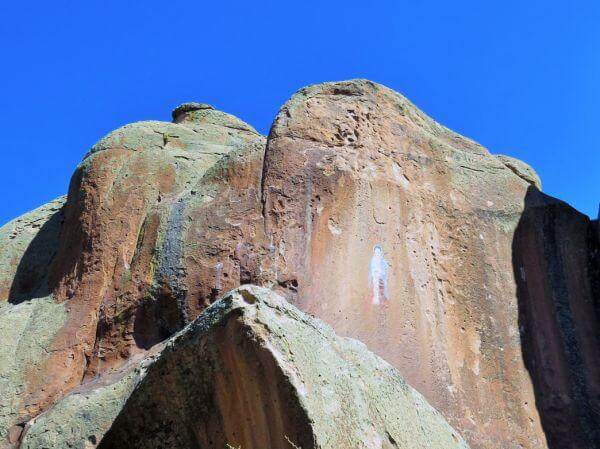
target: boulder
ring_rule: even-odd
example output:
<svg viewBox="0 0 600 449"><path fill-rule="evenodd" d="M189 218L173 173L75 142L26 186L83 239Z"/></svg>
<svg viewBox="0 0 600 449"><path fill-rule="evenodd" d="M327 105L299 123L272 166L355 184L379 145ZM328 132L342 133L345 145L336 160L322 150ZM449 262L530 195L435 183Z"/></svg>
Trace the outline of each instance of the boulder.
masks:
<svg viewBox="0 0 600 449"><path fill-rule="evenodd" d="M49 266L57 252L59 234L63 219L63 207L67 197L62 196L44 205L11 221L0 228L0 282L0 303L7 301L14 304L34 296L39 297L47 296L49 292L47 275Z"/></svg>
<svg viewBox="0 0 600 449"><path fill-rule="evenodd" d="M0 273L0 282L12 302L25 302L20 310L6 309L5 325L10 328L20 314L30 311L35 297L44 297L61 317L48 324L54 330L51 338L43 340L44 361L31 372L21 373L28 381L19 387L19 397L10 399L18 413L9 418L2 431L36 416L82 382L118 368L131 358L172 335L196 317L201 308L190 305L185 285L179 282L179 276L185 269L181 256L182 239L191 222L184 213L186 202L196 194L196 185L215 163L229 153L242 154L247 151L262 155L265 139L249 126L229 114L206 107L200 109L188 106L176 110L176 123L148 121L127 125L111 133L95 144L74 173L64 207L46 223L37 217L59 207L52 203L3 228L9 240L14 230L16 237L2 256L5 260ZM36 237L32 230L43 225ZM197 200L204 203L207 194Z"/></svg>
<svg viewBox="0 0 600 449"><path fill-rule="evenodd" d="M534 386L536 404L550 449L600 448L600 320L600 240L595 223L563 202L530 188L525 196L525 207L514 234L512 249L513 268L517 289L520 337L525 365Z"/></svg>
<svg viewBox="0 0 600 449"><path fill-rule="evenodd" d="M125 366L102 384L91 383L83 390L74 391L27 425L21 445L22 449L53 448L157 448L291 448L429 448L433 449L468 448L463 440L425 400L421 395L407 385L396 370L357 341L337 337L329 327L303 313L269 290L253 286L245 286L231 292L208 308L199 318L165 343L157 345L151 355L131 366Z"/></svg>
<svg viewBox="0 0 600 449"><path fill-rule="evenodd" d="M524 162L512 157L504 155L496 155L496 157L518 176L520 177L536 188L541 191L542 187L541 181L539 177L535 171L529 165Z"/></svg>

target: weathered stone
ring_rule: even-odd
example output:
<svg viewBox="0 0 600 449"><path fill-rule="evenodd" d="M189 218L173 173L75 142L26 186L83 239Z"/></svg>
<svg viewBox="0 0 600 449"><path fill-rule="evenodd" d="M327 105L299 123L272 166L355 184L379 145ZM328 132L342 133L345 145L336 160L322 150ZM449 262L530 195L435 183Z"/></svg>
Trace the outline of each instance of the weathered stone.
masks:
<svg viewBox="0 0 600 449"><path fill-rule="evenodd" d="M202 103L185 103L177 108L172 112L173 122L179 124L214 125L220 127L230 128L236 130L246 131L254 134L258 134L254 128L232 115L216 110L212 106Z"/></svg>
<svg viewBox="0 0 600 449"><path fill-rule="evenodd" d="M18 250L27 246L27 231L15 246L15 257L8 252L2 256L12 258L6 269L18 268L12 281L13 272L7 271L3 283L13 285L9 296L22 300L36 296L50 298L51 293L65 315L65 320L56 320L51 324L56 333L45 349L48 354L44 363L30 374L22 395L27 398L17 414L7 426L35 416L80 383L83 377L91 378L105 371L117 368L132 356L167 338L196 316L185 316L186 290L179 290L175 274L183 270L178 249L186 223L182 211L186 197L193 196L195 185L212 165L230 151L241 153L247 148L255 152L264 146L264 138L235 117L212 109L193 109L182 123L142 122L126 126L110 134L93 147L73 176L66 205L59 220L63 222L59 238L52 241L55 246L39 259L19 255ZM53 217L46 232L58 236L57 219ZM35 238L26 251L34 255L38 253ZM32 220L42 213L35 211Z"/></svg>
<svg viewBox="0 0 600 449"><path fill-rule="evenodd" d="M363 80L327 83L302 89L281 109L270 132L266 151L263 190L267 239L277 248L274 269L276 284L288 289L288 295L298 307L330 323L338 333L357 338L400 370L410 384L419 390L475 448L546 448L546 434L553 434L536 406L537 378L532 382L527 369L532 361L530 353L524 353L519 318L525 300L517 292L513 264L515 232L528 201L527 194L530 184L540 185L533 171L524 164L494 157L483 147L433 122L402 96L382 86ZM566 287L562 293L550 285L538 291L552 310L556 297L571 289L582 293L578 301L594 303L587 287L577 288L575 278L568 279L567 270L578 271L585 286L594 279L578 269L586 264L593 248L580 241L559 277ZM562 387L562 403L589 404L590 417L598 407L596 388L600 380L593 368L579 393ZM579 366L567 356L571 346L549 319L546 326L536 332L549 332L557 338L556 355L570 368L564 377L575 383ZM561 231L561 238L568 242L570 230L587 234L588 221L563 207L560 213L573 221ZM590 309L586 324L580 330L581 344L596 348L597 316ZM541 253L528 262L551 276ZM588 420L587 428L597 421L597 416ZM532 348L539 358L544 350ZM556 414L563 417L560 405Z"/></svg>
<svg viewBox="0 0 600 449"><path fill-rule="evenodd" d="M600 300L600 238L592 221L563 202L541 193L537 188L530 187L525 198L525 207L514 235L512 250L514 276L516 280L521 343L526 367L533 381L536 403L550 449L600 448L600 328L599 324Z"/></svg>
<svg viewBox="0 0 600 449"><path fill-rule="evenodd" d="M539 177L532 167L522 161L512 157L504 155L496 155L496 157L518 176L540 190L542 189L541 181Z"/></svg>
<svg viewBox="0 0 600 449"><path fill-rule="evenodd" d="M27 413L27 406L32 388L45 388L37 383L48 362L53 341L59 331L66 321L65 305L54 302L51 296L24 301L16 305L6 302L0 302L0 442L0 448L11 447L19 427L26 421L36 415ZM57 384L62 380L58 377Z"/></svg>
<svg viewBox="0 0 600 449"><path fill-rule="evenodd" d="M228 445L245 449L298 447L305 448L467 448L462 439L424 399L404 382L397 371L358 342L337 337L329 327L303 313L269 290L246 286L230 293L207 309L199 318L135 368L123 369L114 383L101 385L90 384L84 391L75 391L28 425L21 448L117 448L224 448Z"/></svg>
<svg viewBox="0 0 600 449"><path fill-rule="evenodd" d="M99 381L91 382L82 387L75 389L62 399L32 420L25 426L19 449L39 449L43 448L54 449L89 449L97 447L104 435L108 431L134 389L143 378L147 365L154 360L150 357L137 365L128 365L118 372Z"/></svg>
<svg viewBox="0 0 600 449"><path fill-rule="evenodd" d="M53 201L0 227L0 399L0 448L6 443L12 446L18 442L22 428L19 424L29 418L21 412L27 400L27 392L30 386L30 382L44 366L48 357L48 350L55 335L64 323L66 314L63 306L53 302L47 283L47 269L56 253L65 197Z"/></svg>
<svg viewBox="0 0 600 449"><path fill-rule="evenodd" d="M187 113L204 109L214 110L214 107L208 104L204 103L193 102L189 102L180 105L172 111L172 117L174 122L177 123L180 117L186 115Z"/></svg>
<svg viewBox="0 0 600 449"><path fill-rule="evenodd" d="M0 292L0 302L5 301L16 303L34 296L42 297L48 295L47 275L48 267L56 253L58 245L58 237L63 216L61 211L67 197L60 197L0 227Z"/></svg>
<svg viewBox="0 0 600 449"><path fill-rule="evenodd" d="M24 421L31 421L22 444L51 446L70 432L69 445L96 445L109 427L112 442L130 438L124 419L132 424L156 403L144 370L131 374L139 359L161 351L163 342L196 318L222 293L247 282L275 288L301 309L329 322L339 334L357 338L393 365L477 449L598 448L600 381L598 307L600 299L599 226L568 206L541 193L539 178L528 165L507 156L492 156L485 148L439 125L396 92L366 80L314 85L299 91L279 112L267 141L241 120L201 103L187 103L173 111L174 123L142 122L123 127L98 142L76 170L65 207L51 205L2 228L0 242L8 249L0 254L0 290L8 301L0 302L0 362L0 393L11 399L1 404L0 436L9 442L21 438ZM220 360L203 356L180 355L195 368L162 370L178 398L176 378L214 372L202 363ZM197 409L186 402L179 413L166 403L164 412L191 426ZM263 392L262 380L250 375L245 388ZM239 409L227 403L226 420L241 421ZM223 422L211 421L209 428L226 434ZM219 382L241 382L230 374ZM230 356L256 366L234 351ZM242 439L258 445L247 432ZM93 415L93 427L82 421ZM227 399L222 385L217 393Z"/></svg>

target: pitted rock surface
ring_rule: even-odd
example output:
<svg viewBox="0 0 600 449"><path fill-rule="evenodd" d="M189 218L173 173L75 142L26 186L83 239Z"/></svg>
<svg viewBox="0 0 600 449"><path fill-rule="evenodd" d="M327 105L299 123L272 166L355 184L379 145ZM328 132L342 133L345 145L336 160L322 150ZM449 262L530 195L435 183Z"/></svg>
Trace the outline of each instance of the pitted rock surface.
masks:
<svg viewBox="0 0 600 449"><path fill-rule="evenodd" d="M257 284L277 291L302 310L322 319L341 335L357 339L389 363L476 449L600 448L600 363L599 356L600 250L598 224L563 203L542 193L539 178L527 164L507 156L493 156L484 147L437 124L397 92L364 79L310 86L297 92L280 110L267 139L239 119L203 103L186 103L173 111L174 123L147 121L124 126L97 142L75 171L66 200L57 200L0 228L0 300L0 370L1 395L0 438L12 449L32 437L42 421L57 426L63 414L70 421L93 415L96 428L73 430L71 444L95 447L118 413L141 417L133 404L152 404L127 399L145 381L143 364L224 293L243 284ZM116 398L110 390L87 392L112 383L123 378ZM379 441L380 431L369 444L394 447L392 440ZM179 436L159 444L177 448ZM389 407L383 398L377 396L375 408ZM121 425L112 438L127 438ZM243 442L257 443L244 433ZM239 382L233 373L226 382ZM196 363L192 371L207 370ZM193 418L178 414L183 423Z"/></svg>
<svg viewBox="0 0 600 449"><path fill-rule="evenodd" d="M598 384L598 316L593 304L598 304L598 240L591 237L591 221L568 206L537 191L537 175L525 165L492 156L485 148L433 122L400 94L366 80L314 85L299 91L281 109L270 132L266 150L263 189L267 237L276 249L275 273L278 285L294 287L289 295L297 306L331 324L338 333L356 338L398 368L410 384L421 392L475 448L519 448L553 447L598 447ZM530 214L562 218L523 230ZM529 307L542 315L530 318ZM553 362L547 363L546 352L551 350Z"/></svg>
<svg viewBox="0 0 600 449"><path fill-rule="evenodd" d="M21 390L17 415L11 418L11 425L22 423L37 415L85 379L91 379L104 372L117 369L132 356L167 338L196 317L187 315L186 287L174 279L183 269L180 256L183 234L190 223L184 213L186 198L193 197L202 178L209 168L230 152L256 151L264 146L264 138L230 114L207 109L203 115L178 124L158 122L140 122L120 128L99 141L86 156L73 176L65 206L60 210L60 230L53 221L32 241L41 246L53 244L52 260L38 259L25 264L26 257L11 256L11 267L20 266L13 280L8 272L4 285L12 284L12 291L17 292L19 301L28 301L41 295L29 286L24 293L20 281L30 271L43 280L41 290L64 309L65 322L54 321L58 331L44 349L47 356ZM26 231L20 239L24 239L33 232ZM18 238L13 247L21 250ZM13 232L10 223L5 232ZM44 261L43 267L36 268L40 261Z"/></svg>

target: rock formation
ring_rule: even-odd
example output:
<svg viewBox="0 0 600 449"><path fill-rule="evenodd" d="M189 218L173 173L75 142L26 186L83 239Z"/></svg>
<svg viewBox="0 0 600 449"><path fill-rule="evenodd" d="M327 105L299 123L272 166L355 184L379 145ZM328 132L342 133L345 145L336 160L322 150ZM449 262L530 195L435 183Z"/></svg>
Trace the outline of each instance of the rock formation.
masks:
<svg viewBox="0 0 600 449"><path fill-rule="evenodd" d="M201 103L186 103L173 112L174 123L140 122L116 130L94 145L73 176L67 195L0 228L0 398L0 440L8 447L88 447L222 447L226 442L244 447L287 447L280 437L285 433L300 447L360 447L358 434L340 419L355 419L365 447L437 447L416 430L420 424L432 435L453 434L438 418L408 417L409 410L432 410L393 373L385 379L390 397L379 394L381 369L365 370L357 365L357 346L326 331L323 341L311 340L314 351L332 344L347 379L333 379L347 394L319 385L319 395L332 398L329 404L307 403L294 376L333 376L319 362L277 349L301 323L321 327L266 291L255 287L239 290L204 312L218 297L243 284L255 284L275 290L300 309L328 323L340 336L356 338L392 365L475 449L600 448L600 325L600 234L597 223L541 192L541 182L532 168L512 157L497 155L434 122L398 93L363 79L302 88L282 107L266 140L241 120ZM288 411L264 399L235 404L227 386L239 395L257 393L292 402ZM272 310L271 303L283 314L272 322L244 321L249 309ZM228 322L230 314L242 315L218 330L207 323L215 313ZM350 417L346 402L352 396L366 405ZM230 301L244 294L261 297L256 306ZM410 419L401 433L385 412ZM361 347L360 357L379 367L383 362ZM167 385L174 398L159 396L160 385ZM202 406L183 399L187 396L201 398ZM216 364L229 374L214 374ZM242 434L231 433L235 422ZM248 348L247 359L238 347Z"/></svg>
<svg viewBox="0 0 600 449"><path fill-rule="evenodd" d="M461 438L421 396L404 382L397 371L356 341L337 337L329 327L303 313L269 290L251 286L246 286L232 292L214 304L199 318L165 343L157 345L145 359L123 368L102 383L92 382L86 388L75 390L29 424L20 448L61 447L88 448L203 448L207 447L280 448L300 447L305 448L468 448Z"/></svg>
<svg viewBox="0 0 600 449"><path fill-rule="evenodd" d="M267 234L281 254L277 264L278 283L298 285L294 304L330 323L338 333L359 339L392 364L477 448L599 447L600 443L598 336L598 245L588 218L556 200L538 201L540 183L535 172L524 163L503 156L495 157L482 147L433 122L399 94L365 80L319 85L300 90L281 110L271 130L267 145L263 188Z"/></svg>

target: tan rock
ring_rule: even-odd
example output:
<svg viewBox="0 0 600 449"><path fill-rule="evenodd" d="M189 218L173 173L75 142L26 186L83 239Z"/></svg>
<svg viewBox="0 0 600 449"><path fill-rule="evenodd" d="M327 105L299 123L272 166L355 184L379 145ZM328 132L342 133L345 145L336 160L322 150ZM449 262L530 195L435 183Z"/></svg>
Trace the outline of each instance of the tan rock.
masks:
<svg viewBox="0 0 600 449"><path fill-rule="evenodd" d="M554 362L565 370L563 386L558 388L554 423L571 406L588 419L573 425L574 413L564 426L577 432L581 442L598 427L596 387L599 379L595 369L584 370L576 357L568 356L576 339L564 339L551 306L557 294L570 301L593 304L593 278L583 269L596 246L584 243L590 222L564 205L553 206L556 214L569 222L557 229L557 239L575 244L560 273L554 273L547 259L555 260L538 247L548 228L540 227L528 243L534 247L525 270L538 270L547 278L558 277L555 285L541 283L536 287L548 309L545 327L537 328L533 354L524 353L520 316L527 300L518 294L512 261L520 249L515 247L516 232L524 210L529 209L529 185L539 183L525 164L494 157L485 148L435 123L401 95L369 81L357 80L312 86L299 91L281 109L270 132L265 159L264 188L266 232L278 255L274 269L279 286L293 286L288 293L298 307L330 323L338 333L358 339L392 364L462 433L473 448L546 448L546 436L556 433L536 407L554 370L547 364L542 378L531 381L528 369L535 358L543 357L544 332L556 340ZM580 349L596 347L598 322L590 309L580 327ZM591 364L598 356L590 349L585 351ZM569 235L579 232L576 244ZM581 273L577 280L569 272ZM588 448L594 438L587 437Z"/></svg>
<svg viewBox="0 0 600 449"><path fill-rule="evenodd" d="M62 210L66 197L60 197L26 214L11 221L0 228L0 285L0 301L8 301L16 303L33 296L42 297L48 295L49 289L47 282L47 269L56 253L58 245L58 238L63 217Z"/></svg>
<svg viewBox="0 0 600 449"><path fill-rule="evenodd" d="M30 382L45 365L49 355L48 351L56 334L65 322L66 316L63 305L54 303L48 285L47 269L56 254L65 197L53 201L8 223L0 228L0 447L12 447L18 442L22 429L22 423L30 418L23 411Z"/></svg>
<svg viewBox="0 0 600 449"><path fill-rule="evenodd" d="M182 198L192 195L195 185L215 162L228 153L264 147L262 137L238 119L220 111L207 109L179 112L176 117L183 123L140 122L118 129L97 143L75 171L61 219L60 233L52 221L53 249L51 260L43 254L44 267L36 258L16 255L4 267L19 265L14 275L8 270L2 285L12 285L21 302L43 294L60 304L66 318L54 322L58 327L44 349L47 355L42 365L34 365L36 371L22 374L29 380L19 391L18 415L11 415L9 426L37 415L87 378L118 368L132 356L169 337L197 315L186 317L185 290L178 290L176 275L184 269L177 250L185 224L181 212ZM20 281L30 271L35 274L36 290ZM6 323L17 316L8 311ZM33 243L47 240L34 238Z"/></svg>

